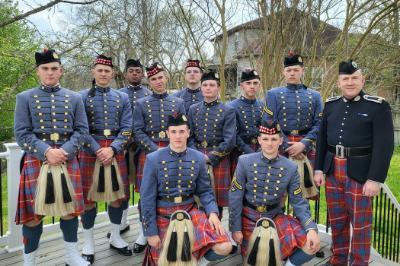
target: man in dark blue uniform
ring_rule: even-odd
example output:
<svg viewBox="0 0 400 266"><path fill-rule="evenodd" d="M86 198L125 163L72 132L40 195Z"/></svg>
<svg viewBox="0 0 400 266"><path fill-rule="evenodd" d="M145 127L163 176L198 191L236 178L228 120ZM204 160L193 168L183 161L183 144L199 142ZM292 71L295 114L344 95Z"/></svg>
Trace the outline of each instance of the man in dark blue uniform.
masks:
<svg viewBox="0 0 400 266"><path fill-rule="evenodd" d="M73 193L68 193L70 199L63 203L72 202L74 211L61 216L60 224L65 244L65 263L75 266L90 265L80 255L77 248L78 215L84 211L81 177L77 155L82 140L88 133L88 125L82 100L79 94L61 87L59 82L63 72L59 56L53 49L45 49L44 51L35 53L37 72L41 84L37 87L18 94L16 102L14 128L16 141L25 152L23 157L18 199L18 206L15 220L16 224L22 224L22 233L24 241L24 265L29 266L36 265L35 255L38 247L43 228L42 220L44 213L38 213L35 204L38 189L46 189L46 197L52 195L53 201L47 204L54 204L55 193L54 188L47 196L47 183L45 188L40 188L38 183L41 167L45 165L56 166L66 166L70 181L73 187Z"/></svg>
<svg viewBox="0 0 400 266"><path fill-rule="evenodd" d="M236 119L234 109L221 102L218 97L220 89L219 78L218 74L212 71L203 74L201 81L201 89L204 97L203 101L191 106L188 114L191 133L191 136L189 145L204 153L205 154L207 163L211 165L213 169L212 173L213 177L212 179L214 187L217 203L220 209L220 216L222 213L222 208L228 206L228 195L231 179L229 154L234 147L236 142Z"/></svg>
<svg viewBox="0 0 400 266"><path fill-rule="evenodd" d="M189 136L188 120L185 115L177 113L168 117L168 128L166 132L170 141L169 146L147 155L143 179L140 191L141 195L141 216L145 234L148 238L149 246L143 265L156 265L159 260L160 247L171 244L164 241L169 221L169 217L177 210L185 211L190 214L195 234L192 252L194 257L198 260L204 256L203 262L220 259L228 255L231 250L232 246L218 217L218 210L207 172L205 158L203 154L193 149L187 147L187 140ZM199 198L204 210L200 210L196 207L194 199L195 194Z"/></svg>
<svg viewBox="0 0 400 266"><path fill-rule="evenodd" d="M128 59L125 67L124 76L127 82L128 83L126 87L119 89L124 93L128 94L130 104L132 108L132 113L134 113L135 108L137 100L151 94L151 92L146 86L141 83L144 77L144 70L142 65L139 59ZM138 151L136 143L133 140L132 136L127 147L126 160L128 167L129 180L130 184L135 184L136 172L136 167L137 161L135 155ZM124 201L122 205L124 209L122 216L121 225L121 235L129 230L129 225L127 221L127 215L129 203L128 201ZM138 250L134 247L133 251L138 253ZM135 120L133 118L133 123Z"/></svg>
<svg viewBox="0 0 400 266"><path fill-rule="evenodd" d="M258 129L261 123L263 103L257 99L257 95L260 89L260 78L257 72L253 69L245 69L241 75L241 79L240 86L242 90L242 96L238 99L232 101L229 106L235 109L236 115L237 130L236 143L237 148L231 153L231 174L233 174L236 168L237 159L239 155L251 153L257 151L259 147L257 139L258 135Z"/></svg>
<svg viewBox="0 0 400 266"><path fill-rule="evenodd" d="M198 60L189 59L186 63L185 72L185 79L186 85L179 91L173 94L173 96L183 99L184 101L186 113L188 113L190 106L203 100L203 96L201 91L200 84L202 73L202 69L200 65L200 61Z"/></svg>
<svg viewBox="0 0 400 266"><path fill-rule="evenodd" d="M185 113L184 103L182 99L169 95L167 91L167 86L168 78L167 73L159 63L154 63L146 69L149 84L153 91L151 95L144 97L137 101L136 107L134 113L134 139L140 150L138 158L138 165L136 175L135 191L139 192L141 183L146 155L160 148L168 145L168 139L166 133L168 116L175 112ZM139 235L134 245L135 254L141 252L145 249L147 242L141 227L139 229Z"/></svg>
<svg viewBox="0 0 400 266"><path fill-rule="evenodd" d="M394 147L393 123L389 104L380 97L367 95L363 90L365 82L362 72L353 60L340 62L338 84L343 96L330 97L326 102L317 143L317 153L314 179L317 186L325 185L329 217L332 230L332 249L333 255L327 265L368 265L369 261L371 244L372 202L372 197L378 195L380 191L380 184L385 181ZM326 182L322 173L327 175ZM352 235L349 229L352 224ZM350 261L348 261L350 248Z"/></svg>
<svg viewBox="0 0 400 266"><path fill-rule="evenodd" d="M80 92L85 105L89 126L89 134L86 139L85 145L83 149L80 153L80 163L82 175L83 189L85 200L85 212L81 217L85 242L83 248L83 256L93 264L94 259L95 247L93 231L96 215L96 201L91 196L91 191L104 192L105 180L105 169L101 175L101 170L97 176L95 176L95 169L97 164L101 164L104 168L111 165L119 173L123 183L116 190L124 189L122 195L109 202L108 209L108 214L111 222L110 247L115 250L120 254L127 256L131 256L132 252L128 244L120 237L120 226L123 210L121 203L129 199L129 185L127 173L127 168L124 155L125 146L131 136L132 126L132 110L129 101L128 95L118 90L110 88L110 83L114 75L112 59L103 55L99 55L95 60L93 64L92 74L94 79L92 88L84 90ZM104 184L102 190L100 187L93 189L93 185L98 177L100 181L102 175L103 182L98 182Z"/></svg>
<svg viewBox="0 0 400 266"><path fill-rule="evenodd" d="M278 123L264 120L259 129L258 141L261 147L261 152L252 153L240 156L229 195L229 218L230 230L236 243L241 244L243 258L247 255L248 242L258 220L265 217L273 220L279 237L281 258L287 260L285 265L289 266L296 265L301 265L310 260L319 249L320 243L317 232L317 226L312 219L309 204L302 196L298 171L295 163L279 154L278 150L283 141ZM287 193L289 197L289 201L293 207L296 217L284 214L280 203ZM258 252L265 253L266 249Z"/></svg>

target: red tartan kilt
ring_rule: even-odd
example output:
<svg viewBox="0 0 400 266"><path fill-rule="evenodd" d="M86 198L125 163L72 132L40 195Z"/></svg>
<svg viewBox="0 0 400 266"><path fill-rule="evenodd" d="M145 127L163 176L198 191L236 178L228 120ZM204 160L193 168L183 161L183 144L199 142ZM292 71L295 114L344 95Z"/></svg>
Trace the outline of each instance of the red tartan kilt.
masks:
<svg viewBox="0 0 400 266"><path fill-rule="evenodd" d="M238 161L238 157L243 154L239 150L235 148L230 154L230 158L231 168L230 166L231 179L233 178L237 165ZM249 144L249 146L254 150L252 151L256 152L259 146L258 144Z"/></svg>
<svg viewBox="0 0 400 266"><path fill-rule="evenodd" d="M315 148L312 148L306 155L310 162L312 167L314 168L316 153L316 152ZM295 142L300 142L303 138L303 136L296 136L290 135L286 137L288 137L288 141ZM286 152L285 156L288 157L287 153Z"/></svg>
<svg viewBox="0 0 400 266"><path fill-rule="evenodd" d="M157 216L156 220L160 239L163 241L169 224L169 220L162 216L169 216L174 212L178 210L190 210L189 213L191 217L195 233L193 252L194 257L198 259L206 253L212 246L216 244L230 241L227 235L217 235L210 225L209 225L207 216L203 211L199 210L191 203L191 204L180 205L167 208L157 208ZM149 246L146 250L146 254L142 265L157 265L158 260L162 250L157 250Z"/></svg>
<svg viewBox="0 0 400 266"><path fill-rule="evenodd" d="M88 194L93 181L93 173L95 165L96 159L97 158L95 154L88 153L83 151L79 152L79 161L82 178L83 196L84 196L85 204L90 204L95 203L87 199ZM124 152L121 152L114 156L117 161L121 177L124 186L125 194L125 198L122 200L129 200L130 195L129 191L129 187L128 172ZM113 140L98 140L99 145L102 147L109 147Z"/></svg>
<svg viewBox="0 0 400 266"><path fill-rule="evenodd" d="M138 163L136 173L136 175L135 192L140 192L140 186L143 175L144 166L146 159L146 154L145 152L141 150L139 154ZM160 142L155 142L155 143L159 148L168 146L169 143L165 141L158 141Z"/></svg>
<svg viewBox="0 0 400 266"><path fill-rule="evenodd" d="M29 154L24 155L23 167L21 172L17 207L15 219L16 224L24 224L33 220L39 221L42 217L40 215L36 215L34 210L35 202L37 181L42 163L43 162ZM74 202L75 200L75 212L70 215L79 216L84 210L84 205L82 189L81 176L79 165L77 158L67 161L67 168L74 189L75 195Z"/></svg>
<svg viewBox="0 0 400 266"><path fill-rule="evenodd" d="M231 178L230 157L226 155L220 162L217 166L213 167L214 181L214 188L216 201L218 206L226 207L229 206L229 191L231 184ZM200 149L201 152L207 155L210 152L206 149Z"/></svg>
<svg viewBox="0 0 400 266"><path fill-rule="evenodd" d="M291 255L297 248L302 248L306 243L306 233L301 224L297 219L289 215L280 214L273 219L276 225L277 230L280 242L280 248L282 259L285 259ZM243 210L242 220L242 224L243 242L241 246L241 251L244 258L246 255L248 242L255 227L255 222L263 216L260 213L248 207L244 207Z"/></svg>

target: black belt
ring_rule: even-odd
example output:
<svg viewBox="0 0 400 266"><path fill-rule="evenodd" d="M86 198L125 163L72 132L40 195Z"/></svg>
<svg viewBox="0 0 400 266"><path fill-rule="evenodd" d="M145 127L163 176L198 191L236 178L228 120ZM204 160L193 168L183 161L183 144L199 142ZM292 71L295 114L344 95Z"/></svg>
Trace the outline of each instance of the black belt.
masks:
<svg viewBox="0 0 400 266"><path fill-rule="evenodd" d="M171 212L171 215L163 215L157 214L164 218L170 220L172 214ZM189 209L183 211L186 211L188 214L195 206L194 202L190 207Z"/></svg>
<svg viewBox="0 0 400 266"><path fill-rule="evenodd" d="M246 198L244 196L244 206L248 207L259 212L268 212L273 210L279 207L279 203L274 204L270 205L257 206L252 204L248 202Z"/></svg>
<svg viewBox="0 0 400 266"><path fill-rule="evenodd" d="M219 142L214 141L210 142L207 142L206 140L202 140L204 141L198 142L197 140L196 145L199 148L204 148L215 147L219 145L222 141L222 140Z"/></svg>
<svg viewBox="0 0 400 266"><path fill-rule="evenodd" d="M371 154L372 150L372 147L345 147L342 145L335 145L337 146L329 145L328 143L328 151L332 153L341 158L344 158L354 156L363 156Z"/></svg>
<svg viewBox="0 0 400 266"><path fill-rule="evenodd" d="M150 138L155 139L153 138L160 139L165 139L167 138L166 131L163 130L159 132L151 132L149 135Z"/></svg>
<svg viewBox="0 0 400 266"><path fill-rule="evenodd" d="M67 141L73 135L70 133L50 133L52 134L46 133L35 133L36 137L44 141L50 140L56 142L60 140Z"/></svg>
<svg viewBox="0 0 400 266"><path fill-rule="evenodd" d="M297 130L283 131L283 132L286 136L291 135L304 135L309 134L307 133L311 130L309 129L304 129L302 130Z"/></svg>
<svg viewBox="0 0 400 266"><path fill-rule="evenodd" d="M108 137L109 136L117 136L119 132L119 131L112 130L108 129L100 130L94 129L90 129L89 132L90 134L95 135L100 135Z"/></svg>
<svg viewBox="0 0 400 266"><path fill-rule="evenodd" d="M158 196L157 199L163 201L173 202L178 204L189 199L191 199L193 198L193 194L188 194L190 195L183 195L175 197L169 196L164 197Z"/></svg>

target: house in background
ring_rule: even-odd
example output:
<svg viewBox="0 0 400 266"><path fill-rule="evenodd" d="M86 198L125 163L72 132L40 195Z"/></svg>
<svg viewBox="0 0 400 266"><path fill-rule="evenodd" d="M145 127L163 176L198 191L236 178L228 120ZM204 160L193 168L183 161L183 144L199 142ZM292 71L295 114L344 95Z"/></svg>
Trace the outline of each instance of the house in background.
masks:
<svg viewBox="0 0 400 266"><path fill-rule="evenodd" d="M265 35L264 31L263 18L259 18L234 27L228 30L228 47L226 55L225 68L226 79L227 81L226 98L236 98L240 93L238 86L241 72L244 68L254 68L261 73L262 59L262 39ZM311 28L305 31L301 24L301 20L306 19L305 14L298 10L288 9L282 12L284 18L290 18L294 35L292 40L300 40L295 43L288 43L286 51L292 49L296 51L300 51L305 61L310 56L316 29L320 26L322 29L316 49L317 60L323 54L326 61L328 57L325 50L334 43L341 31L340 29L317 19L311 16ZM320 82L324 73L324 69L320 67L322 62L318 62L317 66L307 66L306 71L312 71L313 83L308 85L316 89L320 86ZM210 40L214 43L214 56L209 65L210 68L215 69L219 66L220 62L218 55L218 49L222 44L222 34ZM306 35L304 39L304 32Z"/></svg>

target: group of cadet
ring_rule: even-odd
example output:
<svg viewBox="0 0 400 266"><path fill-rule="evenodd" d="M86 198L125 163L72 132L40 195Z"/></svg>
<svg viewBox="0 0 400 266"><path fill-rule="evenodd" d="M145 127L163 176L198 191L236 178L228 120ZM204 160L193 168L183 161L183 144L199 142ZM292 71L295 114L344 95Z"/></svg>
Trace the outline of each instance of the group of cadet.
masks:
<svg viewBox="0 0 400 266"><path fill-rule="evenodd" d="M325 185L330 223L332 230L332 255L326 265L368 265L370 253L372 213L371 197L376 196L385 180L393 150L393 126L389 104L382 98L366 94L363 89L365 80L361 70L353 60L340 62L338 84L343 96L328 97L324 108L320 93L303 85L304 62L300 55L291 53L283 59L285 86L268 90L264 101L257 100L261 86L259 73L253 69L243 69L240 81L241 97L225 104L219 99L220 83L218 72L204 71L198 60L187 60L185 69L186 86L174 94L168 94L168 75L161 64L155 63L145 69L150 88L143 84L144 68L139 60L128 59L124 73L128 86L118 90L109 87L114 75L112 58L98 55L92 65L92 87L76 93L59 85L63 70L59 56L54 50L46 49L35 54L40 85L18 94L15 113L15 136L24 153L21 163L21 172L16 223L23 225L24 265L36 265L36 255L42 230L42 218L47 215L60 216L60 226L65 244L65 264L70 265L92 265L95 261L94 225L97 212L96 202L107 201L110 224L109 247L125 257L145 251L143 265L206 265L236 252L239 244L245 265L301 265L312 259L320 248L317 224L312 220L308 199L319 199L319 186ZM120 236L130 228L127 216L131 184L140 195L138 237L132 247ZM80 254L77 245L78 215L83 227L84 244ZM221 223L224 207L229 210L229 230L225 230ZM293 209L293 215L287 214L285 204L287 198Z"/></svg>

